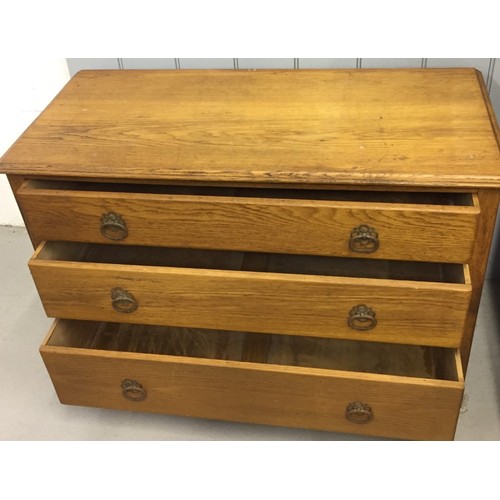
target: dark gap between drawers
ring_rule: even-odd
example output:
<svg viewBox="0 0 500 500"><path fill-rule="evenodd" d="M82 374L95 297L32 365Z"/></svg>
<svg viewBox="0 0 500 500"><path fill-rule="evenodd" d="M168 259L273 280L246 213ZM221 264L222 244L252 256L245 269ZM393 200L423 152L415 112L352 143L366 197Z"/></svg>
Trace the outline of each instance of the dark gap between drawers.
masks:
<svg viewBox="0 0 500 500"><path fill-rule="evenodd" d="M458 381L454 358L455 354L453 349L393 344L295 336L161 326L83 321L59 320L58 325L46 345L61 347L187 357L251 362L264 364L327 369Z"/></svg>
<svg viewBox="0 0 500 500"><path fill-rule="evenodd" d="M265 272L293 274L385 279L464 284L463 266L459 264L400 261L376 259L360 259L333 257L212 250L187 249L76 243L70 242L47 242L37 258L41 260L52 260L94 263L157 266L203 269L238 270L253 272Z"/></svg>
<svg viewBox="0 0 500 500"><path fill-rule="evenodd" d="M449 206L474 206L471 193L419 192L374 191L322 190L294 189L217 187L211 186L191 186L147 184L107 183L72 181L40 180L30 180L30 187L36 189L52 189L57 190L80 191L139 193L183 195L259 198L294 199L334 201L344 201L384 203L419 204Z"/></svg>

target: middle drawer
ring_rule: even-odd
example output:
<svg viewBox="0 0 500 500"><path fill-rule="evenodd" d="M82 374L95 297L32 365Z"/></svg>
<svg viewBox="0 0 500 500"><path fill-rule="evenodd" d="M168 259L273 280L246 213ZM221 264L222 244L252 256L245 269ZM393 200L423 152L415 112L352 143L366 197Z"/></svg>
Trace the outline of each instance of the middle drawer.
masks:
<svg viewBox="0 0 500 500"><path fill-rule="evenodd" d="M63 242L43 242L28 263L48 316L73 319L136 323L311 336L448 347L459 347L470 298L471 288L468 267L464 265L390 261L290 255L106 245Z"/></svg>

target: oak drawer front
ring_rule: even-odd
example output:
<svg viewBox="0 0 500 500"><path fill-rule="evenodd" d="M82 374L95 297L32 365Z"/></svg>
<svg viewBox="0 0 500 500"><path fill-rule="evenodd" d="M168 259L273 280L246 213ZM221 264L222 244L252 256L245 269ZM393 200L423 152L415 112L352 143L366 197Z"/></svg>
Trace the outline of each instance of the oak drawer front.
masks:
<svg viewBox="0 0 500 500"><path fill-rule="evenodd" d="M316 350L310 346L286 346L286 337L271 339L265 349L250 347L251 355L245 354L249 340L242 336L241 341L228 345L227 337L216 337L216 332L194 339L193 332L185 329L176 333L185 340L177 344L182 355L150 354L145 329L127 332L128 325L110 325L116 344L122 351L111 350L102 331L102 324L59 320L41 347L41 353L61 402L68 404L175 414L189 416L356 433L408 439L453 439L463 391L463 378L458 354L453 350L386 345L386 360L395 359L396 367L385 367L384 372L408 372L408 375L351 371L348 359L355 364L360 358L371 367L377 363L375 350L365 354L361 347L371 347L370 342L359 346L343 345L331 348L332 352L344 351L337 357L343 364L340 369L296 366L292 352L296 349L321 356L321 344ZM175 352L175 332L168 332L169 352ZM159 345L160 332L156 332L157 338L152 344ZM405 364L397 365L400 357L406 357ZM196 357L190 356L190 349L196 351ZM398 347L407 350L402 353L397 352ZM209 344L214 338L215 350ZM200 352L200 344L208 353ZM87 344L92 348L77 347ZM316 339L304 339L310 343Z"/></svg>
<svg viewBox="0 0 500 500"><path fill-rule="evenodd" d="M75 254L84 250L85 245L51 242L41 245L30 262L31 272L48 316L75 319L168 325L341 338L361 340L455 347L459 347L470 297L471 287L466 266L448 265L461 270L465 283L436 282L347 277L332 275L291 274L284 272L257 272L258 265L247 266L253 271L219 269L223 265L237 269L239 255L222 252L210 255L212 268L169 267L158 265L119 264L95 262L106 250L98 245L89 245L90 263ZM166 250L160 249L156 264L165 260ZM121 247L122 254L130 254L132 247ZM192 252L189 261L196 263L196 252ZM151 260L152 249L146 249ZM181 261L187 255L180 251ZM198 251L204 259L207 252ZM114 252L118 260L121 252ZM337 262L333 257L327 262ZM174 259L177 265L184 263Z"/></svg>
<svg viewBox="0 0 500 500"><path fill-rule="evenodd" d="M211 190L219 195L202 195L98 191L81 191L69 189L47 189L58 184L28 181L16 192L34 241L53 240L122 244L221 249L319 255L328 255L423 261L468 262L474 242L479 207L476 195L442 194L443 201L435 194L399 193L399 197L408 203L380 202L385 199L398 199L398 193L332 192L306 192L294 190L239 190L242 196L235 196L236 189ZM175 192L196 192L194 188L169 187ZM430 198L429 203L414 203L426 197ZM305 199L285 196L310 196ZM444 205L445 202L465 205ZM367 198L376 201L359 201ZM221 196L220 192L233 195ZM109 189L121 187L109 185Z"/></svg>

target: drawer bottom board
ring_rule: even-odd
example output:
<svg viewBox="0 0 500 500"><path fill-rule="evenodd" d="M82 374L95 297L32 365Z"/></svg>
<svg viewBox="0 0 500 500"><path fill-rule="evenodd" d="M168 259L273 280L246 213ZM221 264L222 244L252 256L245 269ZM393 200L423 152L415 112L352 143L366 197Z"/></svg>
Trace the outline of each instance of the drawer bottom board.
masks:
<svg viewBox="0 0 500 500"><path fill-rule="evenodd" d="M303 337L104 323L58 320L41 347L41 353L61 402L67 404L170 414L390 437L405 439L453 439L463 391L463 378L456 350L411 346L403 346ZM346 418L347 407L356 401L368 405L373 418L367 423L355 423ZM140 384L136 390L126 391L124 381Z"/></svg>

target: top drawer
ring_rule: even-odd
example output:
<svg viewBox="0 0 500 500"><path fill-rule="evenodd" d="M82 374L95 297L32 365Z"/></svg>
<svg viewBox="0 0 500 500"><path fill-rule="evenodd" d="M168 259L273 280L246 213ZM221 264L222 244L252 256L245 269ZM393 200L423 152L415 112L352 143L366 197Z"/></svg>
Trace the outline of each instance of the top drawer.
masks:
<svg viewBox="0 0 500 500"><path fill-rule="evenodd" d="M235 250L420 261L465 263L470 259L480 209L476 195L465 193L409 193L362 191L320 191L289 189L224 188L96 183L28 180L16 192L34 241L54 240L160 246Z"/></svg>

